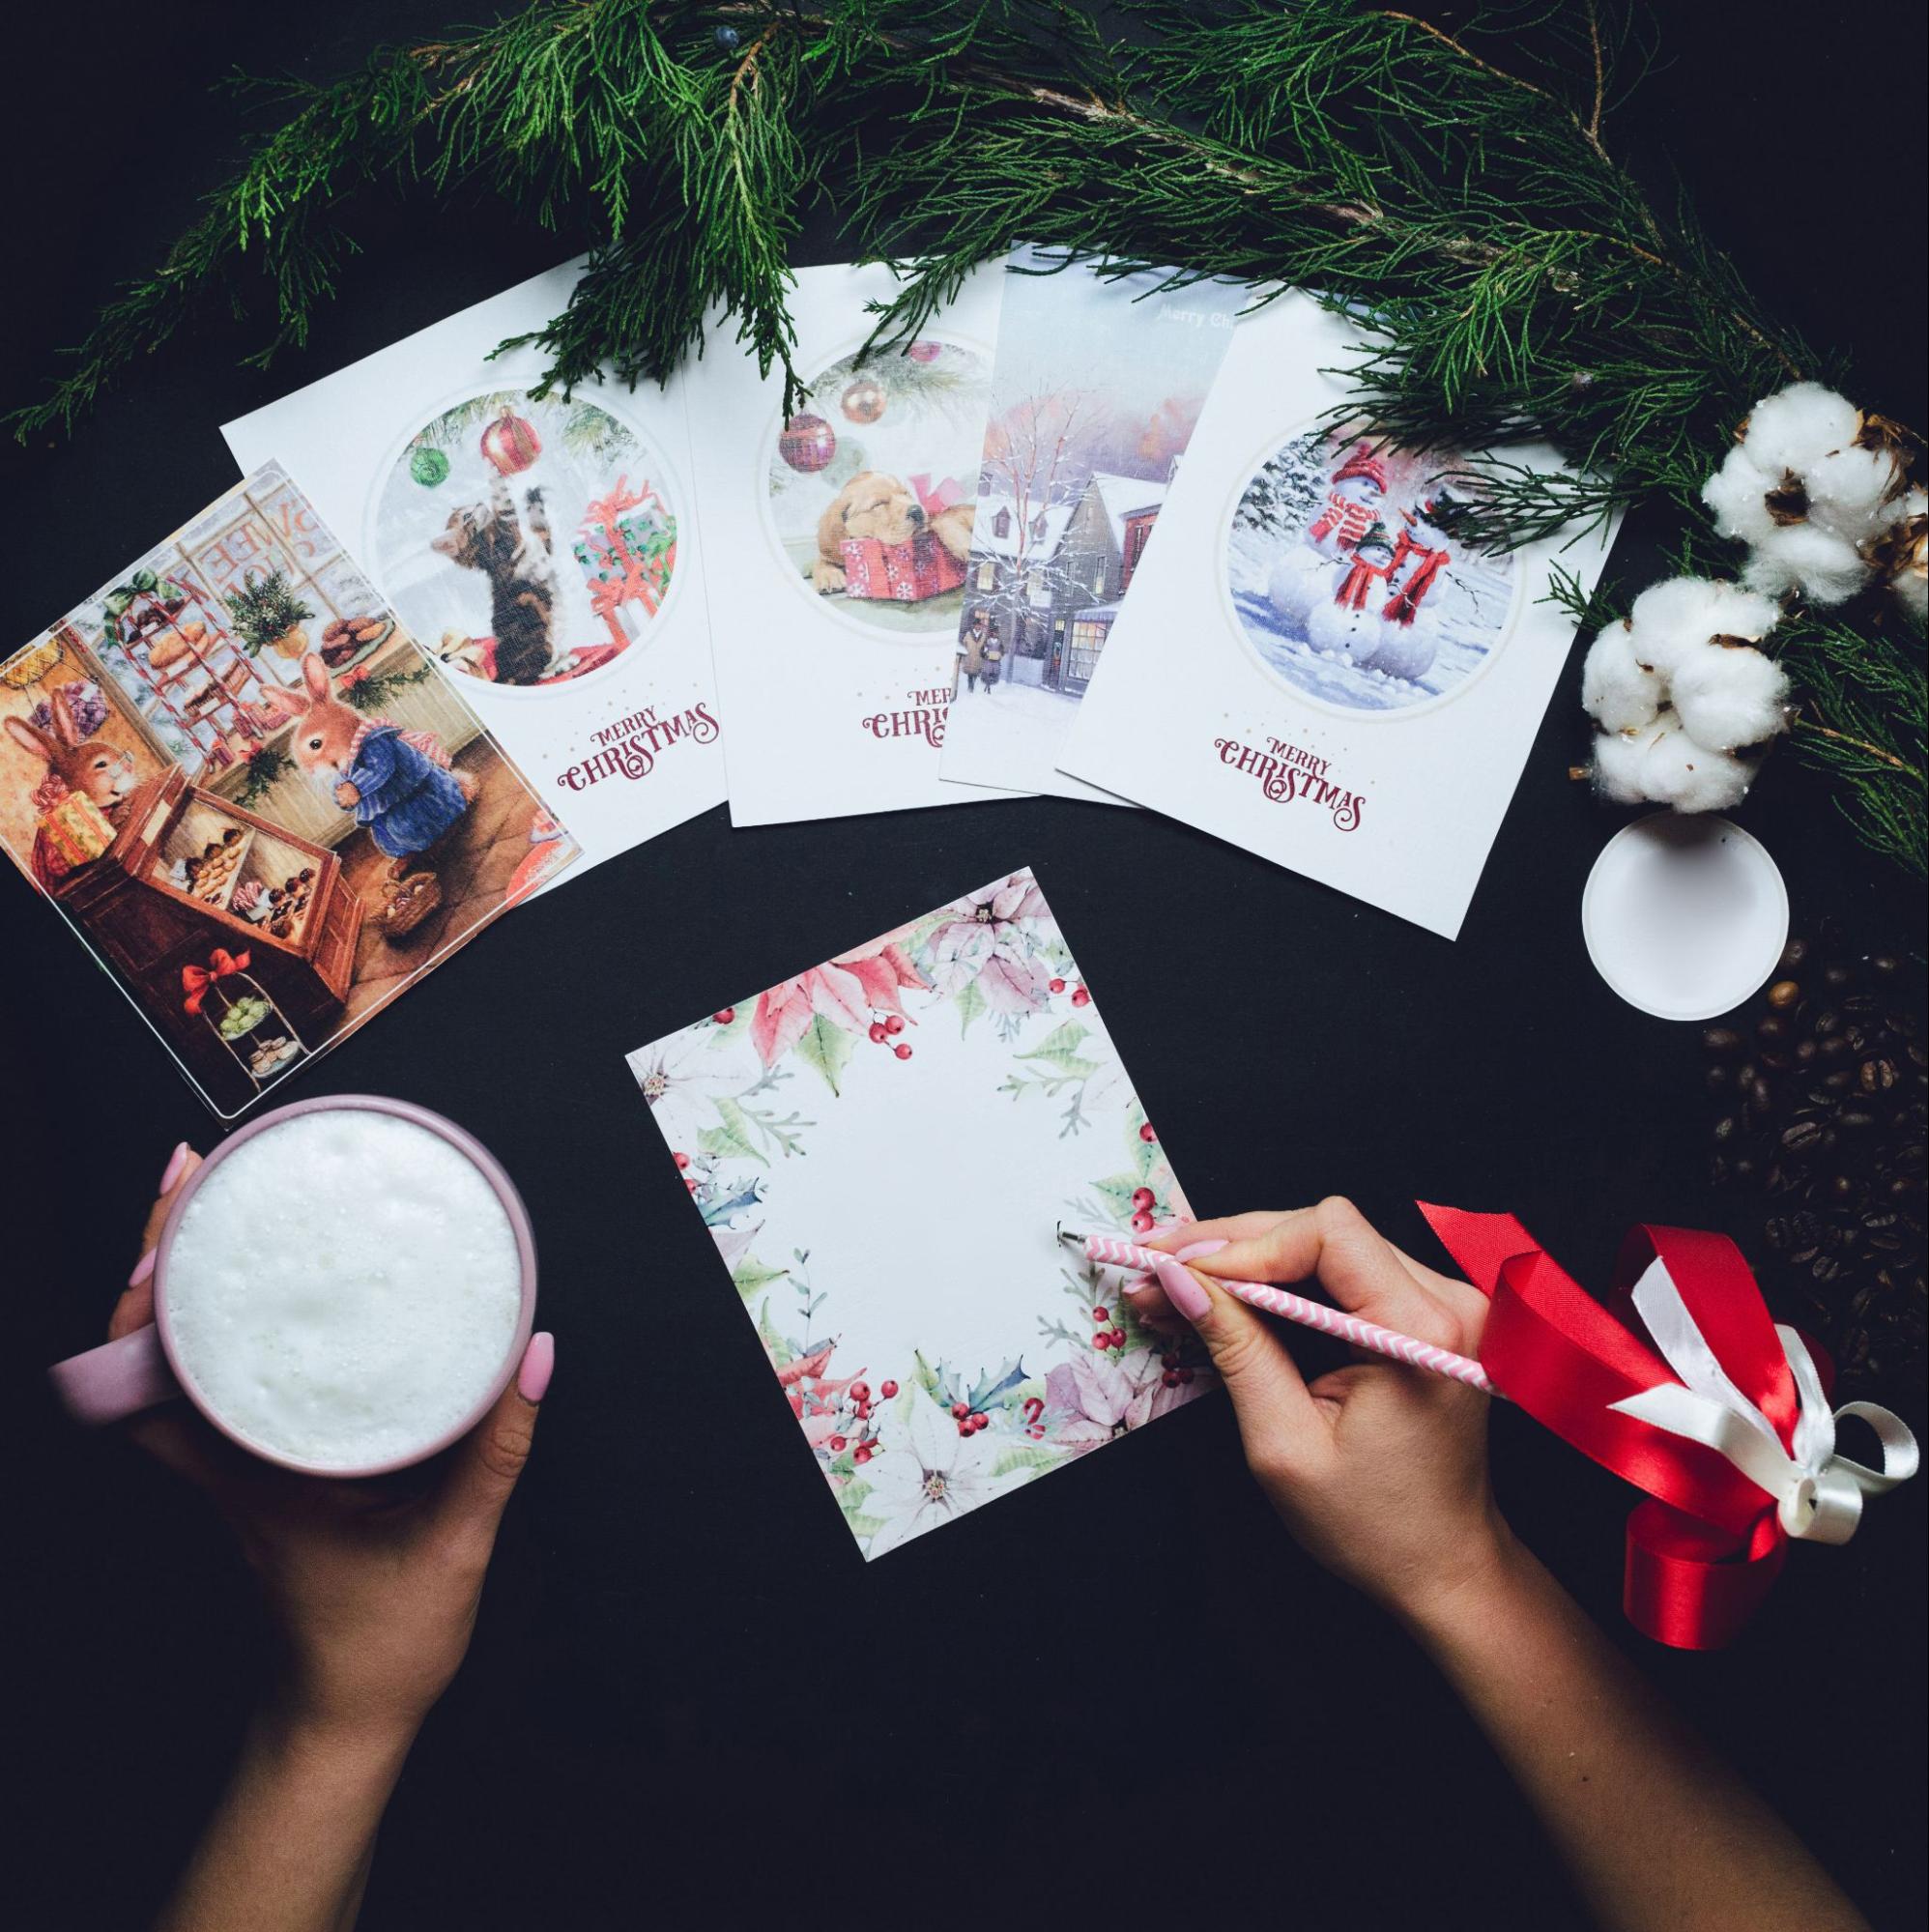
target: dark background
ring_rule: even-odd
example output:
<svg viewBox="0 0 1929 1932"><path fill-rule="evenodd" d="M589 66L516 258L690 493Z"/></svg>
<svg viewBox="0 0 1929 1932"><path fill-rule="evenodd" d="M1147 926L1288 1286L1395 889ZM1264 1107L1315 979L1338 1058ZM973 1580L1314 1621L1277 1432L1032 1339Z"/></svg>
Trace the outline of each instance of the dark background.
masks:
<svg viewBox="0 0 1929 1932"><path fill-rule="evenodd" d="M1037 867L1195 1204L1208 1213L1350 1193L1401 1242L1431 1254L1413 1197L1517 1210L1584 1280L1599 1282L1630 1219L1759 1226L1710 1186L1696 1033L1621 1006L1589 968L1577 921L1582 879L1615 822L1564 775L1586 740L1569 680L1541 729L1460 941L1454 945L1153 816L1048 799L733 833L719 809L505 920L289 1091L389 1091L453 1115L506 1162L535 1217L560 1363L537 1451L506 1527L471 1662L424 1733L389 1817L363 1923L375 1928L910 1922L953 1926L1179 1922L1570 1923L1574 1907L1483 1742L1406 1642L1288 1543L1243 1473L1227 1406L1214 1401L867 1571L829 1506L621 1064L626 1049L1024 862ZM146 1029L16 879L0 879L8 1018L0 1032L14 1460L9 1740L17 1781L13 1924L81 1929L137 1924L170 1876L223 1774L252 1685L259 1634L245 1576L203 1506L117 1443L70 1434L53 1417L37 1366L98 1341L168 1148L218 1133ZM1846 9L1780 0L1747 9L1666 9L1662 57L1620 130L1652 162L1665 148L1749 282L1818 343L1853 357L1857 400L1922 424L1923 9L1912 0ZM1728 1653L1683 1657L1641 1642L1617 1614L1625 1488L1511 1411L1495 1415L1496 1485L1520 1532L1699 1727L1755 1777L1880 1924L1922 1922L1923 1482L1881 1505L1846 1550L1797 1549L1767 1611ZM377 40L446 25L443 6L38 10L12 23L6 396L29 393L119 279L156 259L234 151L233 110L204 91L230 65L327 75ZM578 245L481 208L434 216L385 212L305 354L262 376L234 366L247 339L217 321L139 371L68 445L8 450L3 646L21 641L235 480L217 424L558 261ZM1785 870L1799 932L1835 914L1855 946L1922 945L1918 890L1859 852L1818 787L1780 756L1743 815ZM1886 1391L1921 1426L1920 1389Z"/></svg>

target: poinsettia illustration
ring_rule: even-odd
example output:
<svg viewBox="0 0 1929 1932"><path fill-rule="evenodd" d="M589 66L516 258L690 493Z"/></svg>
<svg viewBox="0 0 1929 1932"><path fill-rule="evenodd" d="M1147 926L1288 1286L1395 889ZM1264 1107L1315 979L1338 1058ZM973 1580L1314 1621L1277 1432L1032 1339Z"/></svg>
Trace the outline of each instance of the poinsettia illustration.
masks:
<svg viewBox="0 0 1929 1932"><path fill-rule="evenodd" d="M900 988L925 990L928 984L898 942L896 934L811 969L760 995L751 1024L751 1037L762 1063L768 1069L792 1048L818 1016L850 1035L867 1030L878 1011L906 1018L899 995Z"/></svg>
<svg viewBox="0 0 1929 1932"><path fill-rule="evenodd" d="M1190 1385L1166 1385L1159 1354L1140 1346L1116 1359L1082 1354L1052 1368L1047 1378L1047 1410L1050 1439L1081 1455L1182 1404L1195 1393Z"/></svg>
<svg viewBox="0 0 1929 1932"><path fill-rule="evenodd" d="M674 1112L682 1105L726 1094L734 1081L707 1051L707 1041L695 1029L687 1029L657 1042L631 1056L630 1064L638 1084L652 1110Z"/></svg>
<svg viewBox="0 0 1929 1932"><path fill-rule="evenodd" d="M1048 974L1021 922L1050 917L1048 907L1031 874L1022 872L998 884L985 887L957 903L930 938L932 985L948 997L974 982L989 1007L1005 1012L1032 1012L1046 1004Z"/></svg>
<svg viewBox="0 0 1929 1932"><path fill-rule="evenodd" d="M908 1427L865 1472L871 1487L862 1504L865 1514L882 1521L873 1535L868 1553L873 1559L981 1505L1012 1485L1012 1477L992 1474L998 1451L984 1433L962 1433L927 1398L913 1403Z"/></svg>

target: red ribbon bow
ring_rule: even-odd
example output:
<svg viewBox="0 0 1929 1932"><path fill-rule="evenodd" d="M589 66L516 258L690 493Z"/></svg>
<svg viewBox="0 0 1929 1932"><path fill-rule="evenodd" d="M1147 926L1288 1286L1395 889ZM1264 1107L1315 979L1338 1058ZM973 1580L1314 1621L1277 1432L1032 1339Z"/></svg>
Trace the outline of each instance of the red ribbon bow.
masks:
<svg viewBox="0 0 1929 1932"><path fill-rule="evenodd" d="M182 968L182 982L185 994L184 1008L188 1014L200 1014L206 992L219 979L243 971L250 965L250 954L245 950L234 956L221 947L212 952L207 968L188 964Z"/></svg>
<svg viewBox="0 0 1929 1932"><path fill-rule="evenodd" d="M1832 1366L1818 1346L1777 1331L1742 1254L1726 1236L1645 1225L1630 1230L1617 1262L1611 1307L1588 1294L1512 1215L1473 1213L1420 1203L1422 1212L1464 1274L1491 1299L1479 1357L1499 1390L1580 1451L1648 1493L1627 1521L1623 1606L1641 1631L1678 1649L1713 1649L1731 1640L1761 1602L1780 1571L1789 1538L1777 1498L1748 1479L1726 1454L1616 1406L1664 1388L1687 1396L1683 1380L1637 1328L1630 1291L1658 1262L1726 1381L1761 1414L1789 1456L1796 1456L1803 1405L1793 1357L1805 1346L1821 1395L1832 1380ZM1913 1440L1887 1475L1848 1464L1871 1491L1914 1471ZM1858 1402L1849 1407L1873 1421L1887 1414Z"/></svg>

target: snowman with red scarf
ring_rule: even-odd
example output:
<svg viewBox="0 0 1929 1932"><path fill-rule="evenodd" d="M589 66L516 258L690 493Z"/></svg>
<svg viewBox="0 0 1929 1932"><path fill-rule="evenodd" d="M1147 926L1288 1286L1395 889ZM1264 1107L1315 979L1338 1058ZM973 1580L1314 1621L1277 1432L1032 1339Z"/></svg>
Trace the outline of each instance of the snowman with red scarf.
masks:
<svg viewBox="0 0 1929 1932"><path fill-rule="evenodd" d="M1314 615L1332 602L1353 572L1358 545L1381 523L1381 507L1390 482L1387 465L1366 443L1359 443L1342 459L1330 477L1326 505L1308 524L1300 539L1272 566L1267 585L1267 600L1281 617L1309 630Z"/></svg>
<svg viewBox="0 0 1929 1932"><path fill-rule="evenodd" d="M1448 540L1437 520L1452 500L1446 490L1400 514L1400 526L1389 562L1378 642L1370 656L1370 667L1385 677L1415 682L1432 667L1443 636L1438 597L1428 602L1453 558Z"/></svg>

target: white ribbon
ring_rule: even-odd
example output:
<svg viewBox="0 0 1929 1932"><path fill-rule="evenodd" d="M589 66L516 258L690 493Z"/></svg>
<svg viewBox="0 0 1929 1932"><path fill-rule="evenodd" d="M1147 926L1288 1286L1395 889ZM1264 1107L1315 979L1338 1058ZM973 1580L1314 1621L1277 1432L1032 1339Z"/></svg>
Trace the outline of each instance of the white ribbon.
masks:
<svg viewBox="0 0 1929 1932"><path fill-rule="evenodd" d="M1864 1495L1881 1494L1912 1477L1919 1466L1918 1445L1902 1419L1879 1404L1856 1400L1830 1412L1814 1361L1795 1329L1776 1323L1776 1332L1793 1373L1800 1404L1791 1449L1785 1449L1772 1425L1723 1370L1661 1259L1653 1260L1631 1292L1656 1348L1681 1381L1663 1382L1610 1405L1615 1410L1713 1449L1775 1501L1780 1523L1790 1537L1832 1543L1847 1543L1858 1525ZM1835 1424L1842 1416L1857 1416L1872 1427L1883 1451L1883 1467L1876 1470L1835 1454Z"/></svg>

